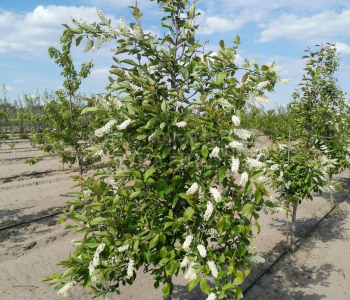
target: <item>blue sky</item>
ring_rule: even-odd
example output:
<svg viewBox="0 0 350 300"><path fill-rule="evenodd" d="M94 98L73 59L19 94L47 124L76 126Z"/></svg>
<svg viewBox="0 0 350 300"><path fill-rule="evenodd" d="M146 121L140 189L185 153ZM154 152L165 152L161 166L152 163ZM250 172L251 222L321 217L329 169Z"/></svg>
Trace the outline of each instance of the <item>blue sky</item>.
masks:
<svg viewBox="0 0 350 300"><path fill-rule="evenodd" d="M258 56L260 63L276 61L282 70L281 77L292 79L288 84L278 86L275 93L269 95L271 103L268 107L273 107L276 103L286 105L290 100L290 95L301 80L304 61L300 59L306 47L328 42L337 43L337 47L341 54L343 64L337 75L340 86L350 94L350 1L346 0L281 0L277 1L269 0L199 0L196 5L201 14L198 20L200 27L196 38L210 40L208 50L219 50L219 42L222 38L228 46L238 33L242 43L238 51L240 59L247 58L251 60ZM134 21L127 6L135 4L135 0L78 0L74 1L64 0L59 1L51 0L0 0L0 84L6 84L8 91L7 95L13 100L24 92L34 94L36 90L56 90L60 88L63 80L60 76L61 71L49 57L47 51L49 46L59 47L59 40L63 30L62 23L73 25L70 20L70 15L90 22L99 21L95 11L96 6L100 7L116 24L121 16L125 16L127 22ZM76 63L92 60L95 66L91 75L82 86L82 92L103 92L107 81L109 67L113 64L112 55L109 49L113 47L113 43L104 46L97 54L83 53L83 46L74 50L73 56ZM157 11L157 3L146 0L139 0L138 3L144 16L142 20L143 30L151 30L156 33L161 33L160 20L162 14Z"/></svg>

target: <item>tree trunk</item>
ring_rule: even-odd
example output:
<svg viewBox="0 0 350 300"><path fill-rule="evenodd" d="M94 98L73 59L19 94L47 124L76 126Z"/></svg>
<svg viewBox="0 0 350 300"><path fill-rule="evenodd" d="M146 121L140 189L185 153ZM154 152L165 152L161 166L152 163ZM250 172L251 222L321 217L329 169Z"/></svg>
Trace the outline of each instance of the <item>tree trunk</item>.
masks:
<svg viewBox="0 0 350 300"><path fill-rule="evenodd" d="M330 203L332 207L334 206L334 202L333 191L334 190L330 189ZM329 181L332 181L332 174L329 174Z"/></svg>
<svg viewBox="0 0 350 300"><path fill-rule="evenodd" d="M297 208L297 204L294 204L293 207L292 225L291 226L291 237L290 248L290 252L294 253L295 251L295 242L296 224L296 218Z"/></svg>

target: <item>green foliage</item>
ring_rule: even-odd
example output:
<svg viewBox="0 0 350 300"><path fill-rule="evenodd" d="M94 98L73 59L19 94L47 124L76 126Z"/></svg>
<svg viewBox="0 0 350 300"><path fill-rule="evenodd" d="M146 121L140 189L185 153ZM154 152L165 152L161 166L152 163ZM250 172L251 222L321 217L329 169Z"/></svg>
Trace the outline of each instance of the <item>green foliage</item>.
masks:
<svg viewBox="0 0 350 300"><path fill-rule="evenodd" d="M19 138L22 139L28 139L29 138L29 134L25 132L21 132L19 135Z"/></svg>
<svg viewBox="0 0 350 300"><path fill-rule="evenodd" d="M0 139L3 140L8 140L10 138L8 134L2 133L0 135Z"/></svg>
<svg viewBox="0 0 350 300"><path fill-rule="evenodd" d="M122 17L119 28L114 28L99 9L100 24L91 24L73 19L78 28L66 27L60 42L70 45L74 39L78 45L88 36L86 51L96 51L104 41L114 40L118 45L113 58L117 66L112 67L106 94L100 96L97 107L84 109L84 115L94 114L104 120L105 125L95 131L95 135L103 140L103 144L90 147L91 152L102 151L110 156L109 169L88 177L80 176L75 179L84 191L78 194L79 200L70 201L71 207L68 216L76 222L75 232L82 234L81 244L67 260L59 263L66 269L64 273L48 276L47 280L58 288L67 288L79 282L90 288L96 296L117 292L121 284L133 284L136 277L134 270L140 268L152 274L157 288L162 284L163 295L171 295L173 288L172 277L184 271L189 282L188 289L192 289L199 283L203 293L217 295L221 298L238 299L242 292L239 286L244 280L242 269L247 274L251 267L253 227L267 195L266 189L254 179L259 172L249 167L248 160L254 154L252 132L239 128L241 112L252 97L265 97L264 90L272 91L279 78L269 66L247 61L241 67L235 63L239 38L232 47L220 42L221 51L207 53L195 38L195 31L198 27L193 20L197 14L194 6L187 2L157 0L164 15L162 25L167 33L161 38L142 31L140 19L142 15L137 7L131 7L136 21L128 27ZM214 276L212 285L207 285L210 274ZM252 193L253 185L258 192ZM257 88L262 81L265 86Z"/></svg>

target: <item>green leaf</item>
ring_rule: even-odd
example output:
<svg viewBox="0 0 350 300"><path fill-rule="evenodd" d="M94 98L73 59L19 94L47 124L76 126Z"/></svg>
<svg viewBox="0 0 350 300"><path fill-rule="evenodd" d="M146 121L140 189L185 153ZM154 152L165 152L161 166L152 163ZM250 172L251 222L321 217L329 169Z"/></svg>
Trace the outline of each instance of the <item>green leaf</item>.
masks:
<svg viewBox="0 0 350 300"><path fill-rule="evenodd" d="M142 14L138 7L135 7L133 12L132 13L133 17L134 16L137 21L140 21L142 16Z"/></svg>
<svg viewBox="0 0 350 300"><path fill-rule="evenodd" d="M185 80L189 77L189 72L187 68L183 68L185 69L182 69L182 75Z"/></svg>
<svg viewBox="0 0 350 300"><path fill-rule="evenodd" d="M260 201L262 197L260 189L256 189L254 197L255 197L255 202L258 204Z"/></svg>
<svg viewBox="0 0 350 300"><path fill-rule="evenodd" d="M193 4L190 8L188 14L189 14L189 18L192 20L194 18L195 10L195 4Z"/></svg>
<svg viewBox="0 0 350 300"><path fill-rule="evenodd" d="M162 288L162 292L164 297L168 296L170 291L169 284L167 283L165 283Z"/></svg>
<svg viewBox="0 0 350 300"><path fill-rule="evenodd" d="M184 213L184 217L186 221L189 221L193 215L194 213L194 209L192 207L188 207L185 211Z"/></svg>
<svg viewBox="0 0 350 300"><path fill-rule="evenodd" d="M244 280L243 275L243 273L241 271L237 270L236 273L236 277L233 282L233 285L238 285L242 284Z"/></svg>
<svg viewBox="0 0 350 300"><path fill-rule="evenodd" d="M236 35L234 43L237 45L235 46L239 46L240 44L240 39L239 35Z"/></svg>
<svg viewBox="0 0 350 300"><path fill-rule="evenodd" d="M170 29L171 31L172 28L170 24L166 22L161 22L162 27L165 27Z"/></svg>
<svg viewBox="0 0 350 300"><path fill-rule="evenodd" d="M221 72L217 75L216 81L219 85L220 84L223 82L227 75L225 72Z"/></svg>
<svg viewBox="0 0 350 300"><path fill-rule="evenodd" d="M166 247L162 247L160 251L160 257L162 258L166 257L168 252L167 251Z"/></svg>
<svg viewBox="0 0 350 300"><path fill-rule="evenodd" d="M102 217L98 217L94 219L93 219L90 224L93 225L97 225L103 223L107 221L109 221L109 219L107 218Z"/></svg>
<svg viewBox="0 0 350 300"><path fill-rule="evenodd" d="M217 224L216 227L219 233L220 232L221 232L225 225L225 219L222 215L222 217L219 218L221 219L219 219Z"/></svg>
<svg viewBox="0 0 350 300"><path fill-rule="evenodd" d="M203 158L207 158L208 156L208 147L205 145L204 144L201 150L201 153L203 157Z"/></svg>
<svg viewBox="0 0 350 300"><path fill-rule="evenodd" d="M207 281L205 277L203 277L200 283L200 288L202 291L204 293L208 295L210 291L210 288Z"/></svg>
<svg viewBox="0 0 350 300"><path fill-rule="evenodd" d="M125 59L120 62L128 64L135 66L138 66L138 64L132 60L130 59Z"/></svg>
<svg viewBox="0 0 350 300"><path fill-rule="evenodd" d="M145 172L144 177L145 182L156 170L156 168L152 167L150 168Z"/></svg>
<svg viewBox="0 0 350 300"><path fill-rule="evenodd" d="M242 211L242 216L245 217L250 214L254 211L254 205L255 207L254 203L248 203L244 205Z"/></svg>
<svg viewBox="0 0 350 300"><path fill-rule="evenodd" d="M199 278L198 278L191 280L188 285L188 290L189 292L194 289L194 288L199 282L200 281Z"/></svg>
<svg viewBox="0 0 350 300"><path fill-rule="evenodd" d="M221 166L218 170L217 175L217 179L220 183L226 176L228 171L228 168L224 166Z"/></svg>
<svg viewBox="0 0 350 300"><path fill-rule="evenodd" d="M222 40L220 40L220 45L221 49L224 49L225 45L224 41Z"/></svg>

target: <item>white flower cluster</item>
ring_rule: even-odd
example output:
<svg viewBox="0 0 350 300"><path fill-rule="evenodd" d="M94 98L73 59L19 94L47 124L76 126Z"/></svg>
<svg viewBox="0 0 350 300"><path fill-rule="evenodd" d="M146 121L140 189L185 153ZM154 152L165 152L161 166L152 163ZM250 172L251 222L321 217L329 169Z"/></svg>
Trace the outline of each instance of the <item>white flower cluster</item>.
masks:
<svg viewBox="0 0 350 300"><path fill-rule="evenodd" d="M203 217L204 221L208 221L211 216L213 212L214 207L213 206L212 202L208 201L210 202L207 202L206 210L204 215Z"/></svg>
<svg viewBox="0 0 350 300"><path fill-rule="evenodd" d="M244 140L248 140L251 136L253 134L249 131L245 129L234 129L234 133L240 138Z"/></svg>
<svg viewBox="0 0 350 300"><path fill-rule="evenodd" d="M289 79L283 79L279 77L278 77L276 81L280 83L285 84L289 83L291 79L287 78Z"/></svg>
<svg viewBox="0 0 350 300"><path fill-rule="evenodd" d="M98 151L91 156L93 157L102 157L104 154L103 150L100 150Z"/></svg>
<svg viewBox="0 0 350 300"><path fill-rule="evenodd" d="M208 261L208 265L211 272L214 278L217 278L218 276L218 271L216 267L216 265L214 261Z"/></svg>
<svg viewBox="0 0 350 300"><path fill-rule="evenodd" d="M274 171L279 170L279 165L278 164L274 164L270 166L270 169Z"/></svg>
<svg viewBox="0 0 350 300"><path fill-rule="evenodd" d="M130 259L128 265L127 270L127 274L126 278L129 279L133 276L134 266L134 260L132 259Z"/></svg>
<svg viewBox="0 0 350 300"><path fill-rule="evenodd" d="M110 182L111 185L113 189L114 189L118 190L119 188L117 184L117 183L118 182L113 179L111 179Z"/></svg>
<svg viewBox="0 0 350 300"><path fill-rule="evenodd" d="M216 300L217 299L217 295L213 293L210 293L207 298L206 300Z"/></svg>
<svg viewBox="0 0 350 300"><path fill-rule="evenodd" d="M129 248L129 244L127 245L121 246L117 248L118 252L124 252L128 250Z"/></svg>
<svg viewBox="0 0 350 300"><path fill-rule="evenodd" d="M133 33L136 40L139 40L143 38L142 31L140 27L139 26L135 26L134 28L134 32Z"/></svg>
<svg viewBox="0 0 350 300"><path fill-rule="evenodd" d="M263 82L259 82L258 86L257 84L257 89L260 90L264 89L268 84L269 86L269 81L261 81Z"/></svg>
<svg viewBox="0 0 350 300"><path fill-rule="evenodd" d="M74 286L78 283L75 281L71 281L69 282L62 287L62 288L58 290L58 295L62 296L63 297L68 297L71 293L71 291L73 287Z"/></svg>
<svg viewBox="0 0 350 300"><path fill-rule="evenodd" d="M89 189L85 190L83 192L84 195L89 196L91 195L92 191Z"/></svg>
<svg viewBox="0 0 350 300"><path fill-rule="evenodd" d="M139 92L137 91L142 91L142 87L136 86L135 84L131 83L129 83L130 87L134 93Z"/></svg>
<svg viewBox="0 0 350 300"><path fill-rule="evenodd" d="M234 107L233 105L228 102L229 101L224 98L220 98L218 101L219 105L222 105L220 106L224 109L230 109Z"/></svg>
<svg viewBox="0 0 350 300"><path fill-rule="evenodd" d="M176 125L176 126L180 128L182 128L186 126L187 126L187 122L183 121L181 121L174 124Z"/></svg>
<svg viewBox="0 0 350 300"><path fill-rule="evenodd" d="M184 278L189 280L189 281L193 280L197 278L197 276L196 272L194 268L191 267L194 266L194 263L192 262L188 269L186 274L185 274Z"/></svg>
<svg viewBox="0 0 350 300"><path fill-rule="evenodd" d="M189 195L195 194L198 190L199 187L197 183L193 183L189 189L187 190L186 194Z"/></svg>
<svg viewBox="0 0 350 300"><path fill-rule="evenodd" d="M251 259L250 260L251 262L256 264L261 263L265 263L265 259L263 257L259 256L253 256L249 258Z"/></svg>
<svg viewBox="0 0 350 300"><path fill-rule="evenodd" d="M205 258L207 256L207 252L205 246L203 245L198 245L197 248L201 257Z"/></svg>
<svg viewBox="0 0 350 300"><path fill-rule="evenodd" d="M176 107L181 107L183 103L183 102L177 100L177 102L176 100L174 104L175 106Z"/></svg>
<svg viewBox="0 0 350 300"><path fill-rule="evenodd" d="M93 260L90 262L89 267L89 275L91 276L93 272L94 272L96 268L99 264L100 262L100 258L99 256L100 254L104 249L106 245L103 243L101 243L97 248L93 257ZM97 279L95 275L93 278L91 278L92 281L96 281Z"/></svg>
<svg viewBox="0 0 350 300"><path fill-rule="evenodd" d="M116 123L117 125L117 121L115 120L110 120L107 124L100 128L95 131L95 135L98 137L102 137L110 132L112 128Z"/></svg>
<svg viewBox="0 0 350 300"><path fill-rule="evenodd" d="M232 156L231 167L231 171L234 173L238 173L240 162L238 158L237 159L233 157Z"/></svg>
<svg viewBox="0 0 350 300"><path fill-rule="evenodd" d="M209 190L212 196L216 202L217 203L221 202L222 198L220 193L217 188L210 188Z"/></svg>
<svg viewBox="0 0 350 300"><path fill-rule="evenodd" d="M102 44L103 44L112 40L113 38L112 36L108 36L102 35L100 36L99 36L97 40L94 44L92 48L89 50L93 53L95 53L101 48Z"/></svg>
<svg viewBox="0 0 350 300"><path fill-rule="evenodd" d="M220 148L216 146L212 151L210 155L208 156L211 158L215 158L220 159L219 155L220 149Z"/></svg>
<svg viewBox="0 0 350 300"><path fill-rule="evenodd" d="M247 164L252 168L259 169L263 169L265 167L265 163L264 163L252 158L247 158Z"/></svg>
<svg viewBox="0 0 350 300"><path fill-rule="evenodd" d="M71 16L71 18L70 18L73 23L78 26L86 30L90 31L94 31L96 29L91 25L89 24L85 21L81 19L79 20L78 21L75 17Z"/></svg>
<svg viewBox="0 0 350 300"><path fill-rule="evenodd" d="M266 105L270 103L268 96L265 94L262 95L254 96L251 98L256 101L260 104L262 105Z"/></svg>
<svg viewBox="0 0 350 300"><path fill-rule="evenodd" d="M234 115L233 117L232 115L232 121L235 126L239 126L241 122L239 117Z"/></svg>
<svg viewBox="0 0 350 300"><path fill-rule="evenodd" d="M260 57L257 57L251 61L249 67L251 68L252 67L258 62L259 58Z"/></svg>
<svg viewBox="0 0 350 300"><path fill-rule="evenodd" d="M91 51L92 47L93 47L94 43L93 39L88 39L88 40L85 47L84 46L83 52L86 53L90 51Z"/></svg>
<svg viewBox="0 0 350 300"><path fill-rule="evenodd" d="M181 260L180 267L182 268L187 267L187 266L189 262L189 261L186 255L182 261Z"/></svg>
<svg viewBox="0 0 350 300"><path fill-rule="evenodd" d="M229 147L230 147L237 150L243 150L244 146L243 144L239 142L234 140L235 141L233 141L229 143Z"/></svg>
<svg viewBox="0 0 350 300"><path fill-rule="evenodd" d="M188 250L189 249L194 237L193 235L188 235L185 240L183 244L183 248L184 250Z"/></svg>
<svg viewBox="0 0 350 300"><path fill-rule="evenodd" d="M97 7L96 6L96 10L99 17L104 25L107 25L108 24L108 20L107 19L104 15L102 11Z"/></svg>
<svg viewBox="0 0 350 300"><path fill-rule="evenodd" d="M111 107L113 105L114 107L119 109L125 105L120 101L119 96L119 94L116 99L114 98L107 100L107 99L103 97L99 98L99 102L108 107Z"/></svg>
<svg viewBox="0 0 350 300"><path fill-rule="evenodd" d="M122 130L126 129L129 124L131 123L131 119L130 118L126 120L119 125L117 127L118 130Z"/></svg>
<svg viewBox="0 0 350 300"><path fill-rule="evenodd" d="M243 172L241 175L240 184L240 186L245 187L246 183L248 182L249 176L247 172Z"/></svg>
<svg viewBox="0 0 350 300"><path fill-rule="evenodd" d="M282 213L286 215L287 214L287 210L281 207L277 206L273 207L264 206L263 205L262 210L265 214L272 213L270 214L277 213Z"/></svg>
<svg viewBox="0 0 350 300"><path fill-rule="evenodd" d="M291 185L291 181L289 181L286 183L285 184L286 189L289 189Z"/></svg>

